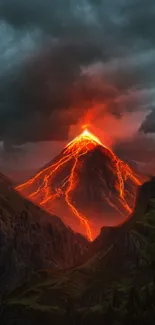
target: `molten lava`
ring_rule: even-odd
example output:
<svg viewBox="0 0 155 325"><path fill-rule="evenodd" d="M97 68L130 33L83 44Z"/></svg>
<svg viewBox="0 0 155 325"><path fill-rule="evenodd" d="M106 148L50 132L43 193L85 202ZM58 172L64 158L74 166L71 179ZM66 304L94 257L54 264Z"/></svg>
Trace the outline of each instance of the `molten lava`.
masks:
<svg viewBox="0 0 155 325"><path fill-rule="evenodd" d="M124 211L124 216L131 213L133 205L128 203L130 201L134 202L135 194L136 193L126 189L125 185L128 179L135 187L140 184L140 182L128 165L122 161L108 148L102 144L100 140L86 129L83 132L66 146L59 157L51 164L45 168L44 168L28 181L16 187L17 190L36 203L47 209L50 203L50 212L52 207L53 202L61 196L63 196L65 201L73 216L75 216L80 222L89 240L93 240L92 227L87 216L81 212L74 198L78 190L81 181L79 175L84 168L85 158L90 159L94 153L99 149L109 162L106 167L106 171L102 172L102 166L100 169L96 166L91 169L95 170L95 183L97 178L99 178L101 184L106 184L107 187L111 186L111 190L107 189L109 194L105 196L105 200L116 210L123 214ZM115 191L115 195L119 198L119 204L121 208L112 200L110 199L111 191ZM67 174L61 181L59 180L62 170L64 170L65 166L70 166L66 168ZM107 173L107 169L113 176L113 181L110 185L111 179L111 175L109 176L108 181L105 180ZM99 160L100 166L105 163L101 161L102 156ZM130 196L130 200L126 199Z"/></svg>

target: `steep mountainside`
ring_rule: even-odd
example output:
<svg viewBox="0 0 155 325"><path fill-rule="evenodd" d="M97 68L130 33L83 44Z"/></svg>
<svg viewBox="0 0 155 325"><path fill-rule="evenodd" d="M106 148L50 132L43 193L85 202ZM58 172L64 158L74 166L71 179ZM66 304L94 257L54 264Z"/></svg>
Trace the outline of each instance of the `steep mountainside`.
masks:
<svg viewBox="0 0 155 325"><path fill-rule="evenodd" d="M2 175L0 175L0 293L10 290L17 285L24 279L28 277L34 271L48 267L62 269L67 268L77 263L89 245L86 239L79 234L74 233L71 229L67 228L57 216L50 215L39 207L28 201L22 197L14 190L10 181Z"/></svg>
<svg viewBox="0 0 155 325"><path fill-rule="evenodd" d="M127 164L120 160L112 151L104 145L92 134L86 129L82 134L69 143L57 157L43 168L32 178L23 184L17 186L17 190L34 202L40 205L49 211L53 212L57 215L64 216L64 222L73 229L85 235L92 241L98 235L102 226L106 226L117 225L126 219L131 212L134 206L137 187L141 182Z"/></svg>
<svg viewBox="0 0 155 325"><path fill-rule="evenodd" d="M100 236L91 245L89 249L91 253L85 255L85 262L81 265L71 270L57 273L49 269L38 273L21 287L17 289L4 300L2 304L1 317L3 324L8 325L16 324L31 325L42 325L44 320L47 325L52 323L56 325L60 325L66 323L70 325L93 325L97 324L116 325L154 325L155 315L155 180L146 183L140 188L134 212L130 219L125 223L119 227L102 229Z"/></svg>

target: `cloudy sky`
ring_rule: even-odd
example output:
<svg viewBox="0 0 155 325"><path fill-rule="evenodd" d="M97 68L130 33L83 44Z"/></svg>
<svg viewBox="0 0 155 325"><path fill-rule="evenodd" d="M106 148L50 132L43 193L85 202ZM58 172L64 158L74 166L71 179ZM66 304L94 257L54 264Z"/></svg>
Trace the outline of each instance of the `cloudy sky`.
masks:
<svg viewBox="0 0 155 325"><path fill-rule="evenodd" d="M147 173L155 173L155 43L154 39L155 23L155 2L151 0L50 0L0 0L0 144L0 170L13 178L17 182L29 176L59 152L65 143L80 132L82 123L89 123L92 130L118 153L121 158L135 163Z"/></svg>

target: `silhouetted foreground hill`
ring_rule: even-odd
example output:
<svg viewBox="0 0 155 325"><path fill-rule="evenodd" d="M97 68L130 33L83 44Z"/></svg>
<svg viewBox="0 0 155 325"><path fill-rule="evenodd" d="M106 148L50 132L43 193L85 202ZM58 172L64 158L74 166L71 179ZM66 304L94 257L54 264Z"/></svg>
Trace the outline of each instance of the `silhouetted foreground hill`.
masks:
<svg viewBox="0 0 155 325"><path fill-rule="evenodd" d="M56 272L50 269L36 273L31 279L15 290L2 301L1 314L1 324L8 325L36 325L49 324L60 325L65 323L71 325L75 324L80 325L122 325L155 325L155 183L153 180L146 183L140 188L134 213L131 219L118 228L111 228L103 229L100 235L92 245L91 257L86 254L87 260L80 266L64 272Z"/></svg>
<svg viewBox="0 0 155 325"><path fill-rule="evenodd" d="M89 244L86 239L79 234L75 234L72 230L66 227L58 217L50 215L32 203L23 198L14 190L10 181L2 175L0 175L0 294L9 291L21 283L25 279L29 277L32 272L49 267L53 269L63 269L72 266L79 261L82 255L87 248Z"/></svg>

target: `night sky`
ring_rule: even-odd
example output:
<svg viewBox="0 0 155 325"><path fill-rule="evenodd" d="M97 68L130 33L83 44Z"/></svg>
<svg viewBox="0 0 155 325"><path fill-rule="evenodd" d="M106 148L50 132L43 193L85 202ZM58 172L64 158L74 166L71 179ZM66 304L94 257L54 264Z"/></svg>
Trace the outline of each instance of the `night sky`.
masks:
<svg viewBox="0 0 155 325"><path fill-rule="evenodd" d="M81 132L81 125L85 123L90 124L90 130L96 133L104 143L112 147L121 158L131 162L146 174L155 174L155 35L155 2L151 0L87 0L0 0L0 171L11 177L18 183L28 177L58 153L68 141Z"/></svg>

